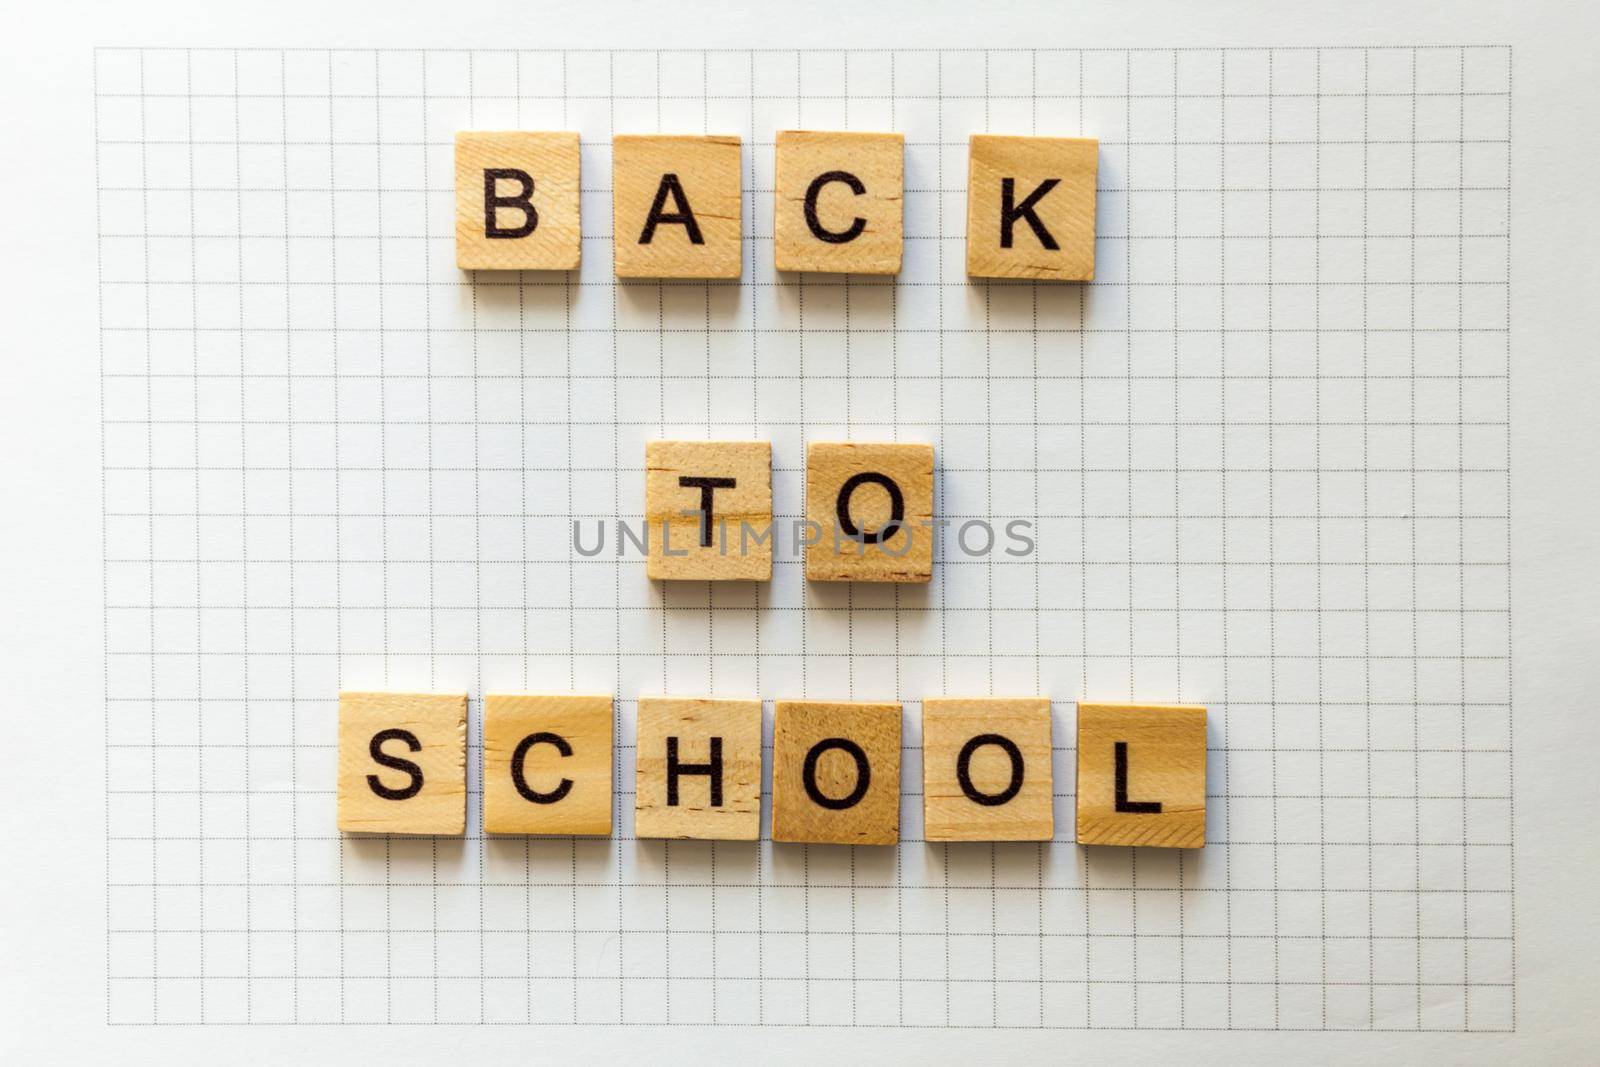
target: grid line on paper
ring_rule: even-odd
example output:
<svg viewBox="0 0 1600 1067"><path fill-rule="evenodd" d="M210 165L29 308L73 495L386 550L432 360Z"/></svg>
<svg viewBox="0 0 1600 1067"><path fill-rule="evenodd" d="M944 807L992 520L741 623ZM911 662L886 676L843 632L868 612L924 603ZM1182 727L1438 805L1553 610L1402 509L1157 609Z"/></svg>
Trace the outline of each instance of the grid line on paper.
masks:
<svg viewBox="0 0 1600 1067"><path fill-rule="evenodd" d="M107 1021L120 1024L870 1026L874 1027L1504 1031L1515 1027L1509 552L1510 50L1496 45L1365 49L532 50L100 49L95 55L106 662ZM642 692L886 695L910 704L933 692L1045 692L1055 712L1058 815L1071 815L1071 701L1121 693L1211 706L1213 837L1205 852L1181 856L1049 845L924 845L916 782L903 789L903 842L889 851L645 842L631 837L632 705ZM629 560L574 555L570 524L635 519L641 443L647 435L771 438L779 521L799 517L805 441L835 436L935 442L942 517L1031 520L1038 552L1022 560L940 553L935 590L808 589L796 560L779 559L766 589L649 586ZM353 840L332 832L333 696L340 687L469 689L477 722L484 692L569 688L616 693L618 835L611 841L463 838ZM609 275L609 133L620 128L745 131L746 279L618 285ZM959 267L965 134L980 131L1100 136L1100 281L1079 287L968 281ZM906 132L906 268L898 279L777 275L770 269L772 132L797 125ZM582 129L587 264L575 274L458 275L451 266L449 132L477 125ZM469 732L469 807L480 799L478 727ZM907 774L921 759L908 727Z"/></svg>
<svg viewBox="0 0 1600 1067"><path fill-rule="evenodd" d="M1184 854L1177 857L1178 916L1178 997L1177 1014L1179 1027L1186 1026L1188 1021L1188 1006L1184 991L1187 968L1185 949L1186 912L1184 906L1184 892L1187 874ZM1182 319L1178 287L1183 275L1177 243L1173 242L1172 272L1173 290L1172 313L1173 337L1173 420L1175 427L1181 417L1182 407L1177 383L1182 375L1182 352L1178 332ZM1183 618L1183 607L1181 581L1182 541L1175 526L1173 536L1173 563L1174 567L1173 610L1175 617ZM1182 626L1176 631L1174 643L1175 664L1173 681L1174 697L1181 704L1184 700L1182 665ZM1181 466L1181 445L1174 433L1173 448L1173 491L1174 513L1181 513L1182 487L1178 480ZM1175 141L1180 127L1178 99L1181 57L1173 56L1172 120ZM1179 188L1179 162L1174 152L1173 167L1173 188ZM1176 232L1179 227L1180 206L1175 199L1173 207L1173 227Z"/></svg>
<svg viewBox="0 0 1600 1067"><path fill-rule="evenodd" d="M1513 708L1512 635L1507 624L1506 657L1507 811L1508 835L1514 846L1515 833L1514 764L1510 750L1515 731ZM1509 226L1505 251L1506 301L1504 312L1507 329L1504 338L1504 367L1506 375L1506 394L1504 402L1504 416L1509 426L1511 375L1511 261ZM1509 969L1512 979L1508 990L1510 1026L1515 1029L1518 1003L1515 977L1517 956L1515 939L1511 938L1509 944ZM1511 609L1511 575L1510 566L1512 542L1511 523L1507 521L1505 529L1505 557L1508 562L1505 574L1506 590L1504 600L1508 617ZM1514 79L1514 65L1507 54L1506 137L1509 145L1512 129L1512 83ZM1507 884L1514 886L1516 881L1515 847L1507 851ZM1511 218L1511 196L1510 187L1511 159L1507 152L1505 218ZM1505 491L1508 501L1511 495L1510 472L1510 444L1508 435L1505 457ZM1516 910L1514 897L1508 899L1509 926L1514 931Z"/></svg>
<svg viewBox="0 0 1600 1067"><path fill-rule="evenodd" d="M1417 165L1417 108L1415 94L1418 88L1416 58L1413 52L1411 67L1411 146L1410 163L1414 178ZM1423 916L1419 892L1416 907L1416 931L1419 939L1416 966L1417 995L1416 1002L1417 1027L1422 1025L1423 1006L1421 992L1423 965L1420 940L1423 928ZM1418 637L1415 612L1418 605L1416 579L1414 566L1417 556L1417 536L1414 523L1410 531L1413 568L1410 585L1413 615L1412 636L1412 657L1418 653ZM1420 754L1415 754L1413 758L1415 776L1419 783L1413 809L1414 826L1417 842L1421 841ZM1415 336L1416 296L1413 288L1409 307L1411 332L1410 339L1410 370L1414 375L1416 367L1416 345ZM1415 422L1416 416L1416 388L1413 380L1410 391L1412 425L1410 432L1410 461L1415 466L1417 451ZM1410 247L1412 280L1416 275L1416 202L1413 196L1410 217L1412 236ZM1420 719L1413 719L1413 747L1421 748ZM1417 888L1421 889L1422 865L1420 845L1416 860ZM1414 473L1410 481L1411 507L1414 514L1416 503L1416 481ZM1419 684L1418 665L1413 657L1412 666L1412 681L1414 690Z"/></svg>
<svg viewBox="0 0 1600 1067"><path fill-rule="evenodd" d="M1317 614L1317 644L1321 646L1324 633L1320 617L1324 607L1322 578L1323 544L1320 525L1323 509L1323 486L1321 470L1323 462L1321 376L1323 368L1321 338L1315 340L1314 375L1318 380L1318 394L1315 405L1315 416L1318 424L1315 442L1315 453L1317 472L1315 488L1315 510L1319 522L1314 555L1318 566L1315 601ZM1317 735L1318 758L1317 779L1322 798L1318 828L1322 842L1318 857L1320 889L1327 889L1326 774L1324 706L1325 679L1322 666L1319 662L1316 680L1316 693L1318 702ZM1320 145L1323 115L1321 54L1319 50L1316 74L1316 95L1315 132L1319 143L1314 162L1317 190L1315 204L1317 215L1315 234L1318 239L1314 283L1320 285L1322 278L1321 264L1322 246L1321 205L1322 153ZM1319 916L1322 945L1320 979L1325 985L1328 979L1328 950L1327 907L1324 899ZM1313 314L1313 327L1320 331L1322 311L1321 295L1318 289ZM1325 1029L1328 1019L1327 992L1323 990L1320 1006L1320 1023Z"/></svg>
<svg viewBox="0 0 1600 1067"><path fill-rule="evenodd" d="M1234 1027L1234 955L1233 864L1230 852L1225 854L1226 913L1225 920L1227 994L1225 1007L1228 1028ZM1220 444L1222 490L1222 530L1221 563L1226 574L1228 565L1228 441L1225 433ZM1219 408L1222 421L1227 424L1228 383L1228 331L1219 334ZM1219 250L1219 281L1225 287L1220 290L1222 317L1226 322L1228 291L1227 255L1228 245L1224 239ZM1221 650L1225 661L1229 653L1228 586L1224 580L1220 606L1223 620ZM1220 683L1224 737L1230 736L1229 709L1229 675L1225 669ZM1228 109L1228 97L1225 91L1219 102L1219 128L1226 141ZM1224 775L1231 788L1233 749L1230 741L1224 743ZM1224 809L1224 836L1231 840L1233 836L1233 806L1230 802ZM1219 230L1226 235L1228 202L1225 196L1219 206ZM1219 161L1219 185L1227 189L1227 156L1225 152ZM1227 80L1227 54L1223 53L1218 61L1225 90Z"/></svg>

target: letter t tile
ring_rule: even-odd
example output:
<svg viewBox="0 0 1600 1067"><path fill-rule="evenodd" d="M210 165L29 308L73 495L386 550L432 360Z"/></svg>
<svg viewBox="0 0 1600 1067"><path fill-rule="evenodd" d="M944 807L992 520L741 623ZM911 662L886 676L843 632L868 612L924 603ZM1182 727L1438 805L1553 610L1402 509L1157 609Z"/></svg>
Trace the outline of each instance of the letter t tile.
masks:
<svg viewBox="0 0 1600 1067"><path fill-rule="evenodd" d="M647 575L652 579L715 580L770 580L772 564L771 444L763 441L651 441L646 444L646 489L645 512L648 529Z"/></svg>

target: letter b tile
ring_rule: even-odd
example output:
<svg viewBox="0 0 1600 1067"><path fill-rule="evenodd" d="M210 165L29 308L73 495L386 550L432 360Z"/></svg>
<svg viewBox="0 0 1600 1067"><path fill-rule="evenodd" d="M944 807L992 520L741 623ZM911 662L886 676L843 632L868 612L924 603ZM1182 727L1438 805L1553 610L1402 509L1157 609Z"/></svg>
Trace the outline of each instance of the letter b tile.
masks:
<svg viewBox="0 0 1600 1067"><path fill-rule="evenodd" d="M457 267L466 270L575 270L581 259L579 136L576 132L458 131L455 149Z"/></svg>
<svg viewBox="0 0 1600 1067"><path fill-rule="evenodd" d="M899 839L901 708L899 704L779 701L774 708L773 841L852 844L895 844Z"/></svg>

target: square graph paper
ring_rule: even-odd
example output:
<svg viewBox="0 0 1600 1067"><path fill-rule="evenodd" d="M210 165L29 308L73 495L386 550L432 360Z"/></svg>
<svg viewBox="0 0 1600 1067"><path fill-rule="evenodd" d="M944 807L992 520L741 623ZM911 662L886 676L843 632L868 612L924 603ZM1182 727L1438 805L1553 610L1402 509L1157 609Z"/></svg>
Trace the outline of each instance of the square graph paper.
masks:
<svg viewBox="0 0 1600 1067"><path fill-rule="evenodd" d="M1510 50L1430 49L518 52L103 49L96 57L107 650L107 1013L119 1024L683 1024L917 1027L1505 1030L1514 1027L1507 426ZM779 521L801 515L806 442L842 438L933 442L941 516L1033 523L1034 554L975 558L944 546L930 587L808 586L791 556L766 584L649 583L641 560L574 554L571 524L640 516L646 438L771 439ZM903 842L896 848L636 841L631 835L635 699L660 693L763 697L780 696L904 701ZM1211 708L1208 846L1198 853L1080 848L1072 843L1074 700L1199 702ZM926 694L1046 694L1054 701L1057 839L1049 844L927 844L922 839L918 702ZM655 131L737 133L744 139L746 262L741 282L615 283L610 267L610 134ZM485 838L477 772L484 692L575 690L617 694L618 834L609 840ZM1099 137L1098 280L1084 286L971 281L963 274L966 137L978 131ZM336 692L380 687L470 692L468 832L464 838L346 840L334 828ZM773 133L780 128L898 130L906 133L906 267L896 279L776 275L771 266ZM453 262L452 135L468 128L574 128L583 134L584 267L573 274L460 274Z"/></svg>

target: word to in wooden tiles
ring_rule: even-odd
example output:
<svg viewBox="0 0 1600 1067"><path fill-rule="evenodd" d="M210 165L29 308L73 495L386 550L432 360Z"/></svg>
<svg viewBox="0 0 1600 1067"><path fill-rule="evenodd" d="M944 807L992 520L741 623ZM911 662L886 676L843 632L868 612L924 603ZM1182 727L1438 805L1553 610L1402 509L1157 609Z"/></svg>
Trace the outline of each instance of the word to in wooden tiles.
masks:
<svg viewBox="0 0 1600 1067"><path fill-rule="evenodd" d="M796 538L805 550L807 579L818 581L873 582L929 582L932 574L934 539L934 450L930 444L814 442L807 447L806 520L796 526ZM646 443L645 526L627 535L644 553L648 578L662 580L771 580L774 541L770 442L708 441L651 441Z"/></svg>

